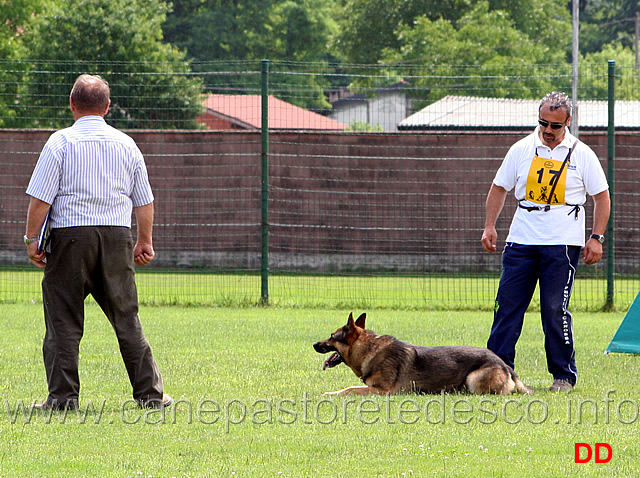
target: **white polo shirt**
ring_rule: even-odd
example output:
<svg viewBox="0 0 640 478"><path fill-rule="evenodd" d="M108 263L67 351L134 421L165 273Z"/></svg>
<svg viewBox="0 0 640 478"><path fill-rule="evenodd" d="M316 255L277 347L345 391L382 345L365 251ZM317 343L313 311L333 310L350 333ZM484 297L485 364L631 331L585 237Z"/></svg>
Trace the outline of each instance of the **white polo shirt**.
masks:
<svg viewBox="0 0 640 478"><path fill-rule="evenodd" d="M79 118L71 127L54 132L45 144L34 170L26 193L51 205L50 228L57 228L81 226L118 226L131 227L132 208L150 204L154 200L143 156L133 139L124 133L108 125L101 116L90 115Z"/></svg>
<svg viewBox="0 0 640 478"><path fill-rule="evenodd" d="M529 245L568 245L585 246L585 213L583 205L586 203L587 195L594 196L608 189L607 179L597 156L585 143L578 141L565 168L560 167L572 147L578 140L567 130L563 141L552 150L543 144L539 137L539 126L533 133L520 140L511 147L497 172L493 183L509 191L514 190L515 196L523 206L545 206L549 194L553 189L553 200L548 211L540 210L529 211L518 207L514 215L506 241ZM581 205L577 218L574 211L574 205ZM555 173L563 171L558 177L548 174L549 169ZM552 188L554 181L558 182L556 189ZM544 164L552 166L544 170Z"/></svg>

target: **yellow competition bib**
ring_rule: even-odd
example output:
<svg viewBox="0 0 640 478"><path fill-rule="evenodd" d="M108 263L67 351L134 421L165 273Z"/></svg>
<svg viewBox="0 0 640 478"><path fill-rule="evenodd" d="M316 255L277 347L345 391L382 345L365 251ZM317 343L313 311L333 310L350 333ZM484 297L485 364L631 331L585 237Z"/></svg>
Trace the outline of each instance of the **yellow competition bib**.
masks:
<svg viewBox="0 0 640 478"><path fill-rule="evenodd" d="M535 203L556 205L565 203L566 176L569 162L569 160L563 169L563 161L560 161L538 157L536 153L532 161L526 184L526 195L524 199Z"/></svg>

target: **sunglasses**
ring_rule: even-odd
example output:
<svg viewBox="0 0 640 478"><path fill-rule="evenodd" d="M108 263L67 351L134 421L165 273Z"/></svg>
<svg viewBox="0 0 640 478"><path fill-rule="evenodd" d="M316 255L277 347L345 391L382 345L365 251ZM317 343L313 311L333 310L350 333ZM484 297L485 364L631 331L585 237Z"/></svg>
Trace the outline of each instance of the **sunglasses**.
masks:
<svg viewBox="0 0 640 478"><path fill-rule="evenodd" d="M545 120L539 118L538 122L541 127L546 128L550 126L552 129L556 130L560 129L564 126L565 126L566 121L565 123L559 123L553 122L551 123Z"/></svg>

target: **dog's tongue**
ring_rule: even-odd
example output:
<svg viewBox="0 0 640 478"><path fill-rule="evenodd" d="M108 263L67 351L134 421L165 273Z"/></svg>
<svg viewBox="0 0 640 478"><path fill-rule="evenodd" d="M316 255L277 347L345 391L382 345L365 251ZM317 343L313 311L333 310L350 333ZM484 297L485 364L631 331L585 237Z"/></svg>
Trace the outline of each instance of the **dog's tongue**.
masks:
<svg viewBox="0 0 640 478"><path fill-rule="evenodd" d="M323 366L323 370L326 370L327 368L331 368L336 366L343 362L343 358L342 357L339 353L335 352L324 362Z"/></svg>

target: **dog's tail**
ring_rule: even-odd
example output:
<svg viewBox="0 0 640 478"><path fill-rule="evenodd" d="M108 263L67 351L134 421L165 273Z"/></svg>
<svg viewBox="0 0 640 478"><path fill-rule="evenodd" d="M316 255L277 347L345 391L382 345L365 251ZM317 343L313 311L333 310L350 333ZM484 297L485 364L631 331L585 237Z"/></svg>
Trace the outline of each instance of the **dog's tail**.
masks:
<svg viewBox="0 0 640 478"><path fill-rule="evenodd" d="M530 387L524 384L513 369L507 366L509 368L510 378L513 383L513 390L521 394L533 394L533 388Z"/></svg>

